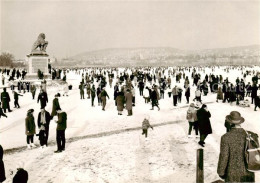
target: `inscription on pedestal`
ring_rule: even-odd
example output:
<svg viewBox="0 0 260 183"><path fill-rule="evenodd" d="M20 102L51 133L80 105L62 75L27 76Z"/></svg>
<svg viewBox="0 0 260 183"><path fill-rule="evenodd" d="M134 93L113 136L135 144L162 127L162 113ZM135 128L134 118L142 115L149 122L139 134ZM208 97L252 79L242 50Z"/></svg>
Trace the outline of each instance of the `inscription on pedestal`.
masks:
<svg viewBox="0 0 260 183"><path fill-rule="evenodd" d="M37 73L38 72L38 68L39 69L43 72L45 73L47 69L48 65L46 64L48 64L46 60L47 59L37 58L33 58L32 61L32 71L33 73Z"/></svg>

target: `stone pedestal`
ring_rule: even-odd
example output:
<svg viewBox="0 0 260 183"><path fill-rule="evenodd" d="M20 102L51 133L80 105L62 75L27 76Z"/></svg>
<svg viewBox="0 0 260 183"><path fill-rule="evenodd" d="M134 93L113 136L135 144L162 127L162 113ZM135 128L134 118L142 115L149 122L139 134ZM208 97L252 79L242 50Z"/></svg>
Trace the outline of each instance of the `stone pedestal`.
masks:
<svg viewBox="0 0 260 183"><path fill-rule="evenodd" d="M48 63L49 59L48 55L34 55L30 54L32 55L27 55L28 59L28 73L26 75L26 79L38 79L38 68L44 74L44 78L46 79L50 77L50 74L48 72Z"/></svg>

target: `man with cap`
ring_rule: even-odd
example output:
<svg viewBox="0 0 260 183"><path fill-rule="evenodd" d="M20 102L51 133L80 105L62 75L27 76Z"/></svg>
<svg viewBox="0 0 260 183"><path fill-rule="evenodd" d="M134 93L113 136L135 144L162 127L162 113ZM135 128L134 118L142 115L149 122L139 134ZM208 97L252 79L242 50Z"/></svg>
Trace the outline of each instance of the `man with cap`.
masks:
<svg viewBox="0 0 260 183"><path fill-rule="evenodd" d="M6 88L4 88L2 93L1 94L2 107L4 111L4 113L6 113L6 109L8 109L8 112L12 112L12 110L10 110L10 104L9 106L10 98L10 97L7 91L6 92Z"/></svg>
<svg viewBox="0 0 260 183"><path fill-rule="evenodd" d="M49 112L44 109L46 108L42 108L41 110L42 111L38 113L38 118L37 122L40 133L39 131L39 138L41 147L46 147L48 144L49 125L50 123L51 117Z"/></svg>
<svg viewBox="0 0 260 183"><path fill-rule="evenodd" d="M230 124L232 129L221 137L220 150L218 165L217 172L219 176L227 182L255 182L255 176L253 172L249 172L246 168L245 147L247 135L246 131L240 126L245 120L238 111L232 111L228 116L227 114L226 119ZM252 137L258 144L258 135L252 132L247 131Z"/></svg>
<svg viewBox="0 0 260 183"><path fill-rule="evenodd" d="M57 122L56 120L57 125L56 132L57 150L56 152L55 150L55 153L59 153L65 150L65 145L66 141L65 136L65 131L67 127L67 116L66 112L64 112L59 108L58 110L57 108L58 120Z"/></svg>

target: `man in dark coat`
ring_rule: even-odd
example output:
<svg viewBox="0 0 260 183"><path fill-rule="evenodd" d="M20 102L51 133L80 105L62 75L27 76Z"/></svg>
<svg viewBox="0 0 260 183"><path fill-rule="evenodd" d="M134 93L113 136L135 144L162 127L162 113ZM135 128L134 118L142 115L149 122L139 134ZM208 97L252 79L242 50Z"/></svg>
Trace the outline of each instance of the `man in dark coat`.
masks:
<svg viewBox="0 0 260 183"><path fill-rule="evenodd" d="M140 80L138 84L140 96L143 96L144 84L145 83L141 80L141 82Z"/></svg>
<svg viewBox="0 0 260 183"><path fill-rule="evenodd" d="M12 110L10 110L10 105L9 104L10 100L10 96L9 95L7 91L6 93L6 88L4 88L2 93L1 94L2 107L4 111L4 113L6 113L6 109L8 109L8 112L12 112Z"/></svg>
<svg viewBox="0 0 260 183"><path fill-rule="evenodd" d="M152 90L150 98L152 102L152 109L150 110L154 110L154 106L157 106L158 108L158 112L160 109L160 108L158 104L158 98L157 94L156 89L157 88L153 87L153 92Z"/></svg>
<svg viewBox="0 0 260 183"><path fill-rule="evenodd" d="M79 86L80 92L80 99L84 99L84 87L85 87L83 82L81 82Z"/></svg>
<svg viewBox="0 0 260 183"><path fill-rule="evenodd" d="M225 134L221 137L220 152L217 171L218 175L227 182L255 182L255 176L253 172L249 172L246 168L245 155L245 147L247 135L245 130L239 125L244 122L244 118L240 114L240 113L236 111L232 111L230 114L226 116L226 120L230 123L232 127L230 131ZM258 135L252 132L248 132L254 140L258 143Z"/></svg>
<svg viewBox="0 0 260 183"><path fill-rule="evenodd" d="M256 84L254 83L252 87L251 86L251 91L252 105L254 103L257 96L257 92L258 88Z"/></svg>
<svg viewBox="0 0 260 183"><path fill-rule="evenodd" d="M67 127L67 113L62 111L61 109L57 109L58 117L58 121L56 121L57 125L56 132L57 150L56 152L55 150L55 153L59 153L65 150L65 145L66 141L65 136L65 131Z"/></svg>
<svg viewBox="0 0 260 183"><path fill-rule="evenodd" d="M0 146L0 182L4 182L6 180L5 173L5 168L3 160L3 149L1 145Z"/></svg>
<svg viewBox="0 0 260 183"><path fill-rule="evenodd" d="M35 98L36 88L36 86L32 84L33 85L29 85L31 86L31 91L33 99Z"/></svg>
<svg viewBox="0 0 260 183"><path fill-rule="evenodd" d="M121 91L117 93L116 101L118 113L118 115L122 115L122 112L124 108L125 98L124 93L121 89Z"/></svg>
<svg viewBox="0 0 260 183"><path fill-rule="evenodd" d="M91 90L91 106L94 107L95 107L94 104L94 100L96 95L96 91L95 86L93 83Z"/></svg>
<svg viewBox="0 0 260 183"><path fill-rule="evenodd" d="M57 116L57 114L56 110L62 108L60 106L58 97L60 97L60 93L56 93L58 94L55 94L55 98L53 100L53 104L52 108L51 117L52 119L56 114Z"/></svg>
<svg viewBox="0 0 260 183"><path fill-rule="evenodd" d="M20 94L19 94L15 91L13 91L14 95L14 102L15 108L20 108L19 101L19 96L24 96Z"/></svg>
<svg viewBox="0 0 260 183"><path fill-rule="evenodd" d="M49 130L49 126L51 118L50 113L43 108L43 110L42 108L40 113L39 111L38 118L37 122L38 126L38 127L40 131L39 134L40 144L43 148L43 146L48 146L48 140Z"/></svg>
<svg viewBox="0 0 260 183"><path fill-rule="evenodd" d="M197 111L198 124L200 135L200 141L197 143L200 145L203 147L204 147L205 142L204 142L206 138L209 135L207 134L212 134L212 130L209 118L211 117L211 115L207 108L207 107L204 103L201 108Z"/></svg>
<svg viewBox="0 0 260 183"><path fill-rule="evenodd" d="M130 93L130 89L127 89L125 96L126 108L127 112L128 110L128 115L126 116L132 116L133 115L132 110L132 102L133 96L131 92Z"/></svg>
<svg viewBox="0 0 260 183"><path fill-rule="evenodd" d="M48 102L48 97L46 92L42 90L41 90L38 96L38 98L37 102L38 104L40 100L41 108L45 108Z"/></svg>
<svg viewBox="0 0 260 183"><path fill-rule="evenodd" d="M109 97L105 89L106 88L102 88L102 90L100 94L101 99L102 103L102 110L105 111L106 102L106 98L107 96L109 100Z"/></svg>

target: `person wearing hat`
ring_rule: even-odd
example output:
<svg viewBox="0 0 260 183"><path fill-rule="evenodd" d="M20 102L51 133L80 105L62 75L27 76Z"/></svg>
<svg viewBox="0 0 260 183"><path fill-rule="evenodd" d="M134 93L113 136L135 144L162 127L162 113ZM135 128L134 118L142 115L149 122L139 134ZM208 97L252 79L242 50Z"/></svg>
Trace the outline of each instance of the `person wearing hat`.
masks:
<svg viewBox="0 0 260 183"><path fill-rule="evenodd" d="M60 107L58 96L59 97L60 97L60 93L56 93L58 94L55 94L55 98L53 100L52 110L51 115L51 119L53 119L53 117L57 115L57 114L56 110L61 108Z"/></svg>
<svg viewBox="0 0 260 183"><path fill-rule="evenodd" d="M10 104L9 106L10 98L9 94L6 90L6 88L4 88L2 93L1 94L2 107L4 111L4 113L6 113L6 109L8 109L8 112L12 112L12 110L10 110Z"/></svg>
<svg viewBox="0 0 260 183"><path fill-rule="evenodd" d="M226 119L231 125L231 129L227 134L222 135L220 145L220 152L219 156L217 172L219 176L227 182L255 182L255 176L253 172L249 172L246 167L245 151L245 147L247 135L245 130L240 126L245 120L238 111L233 111L228 115L227 114ZM258 143L258 135L252 132L247 131L256 142Z"/></svg>
<svg viewBox="0 0 260 183"><path fill-rule="evenodd" d="M199 110L197 111L198 127L200 134L200 141L197 143L200 145L203 147L204 147L205 142L204 142L206 138L209 134L212 134L212 130L211 126L210 119L209 119L211 116L210 112L209 112L206 104L203 104Z"/></svg>
<svg viewBox="0 0 260 183"><path fill-rule="evenodd" d="M191 136L192 127L194 127L195 133L197 137L198 135L198 126L197 122L198 124L197 119L197 110L195 110L195 104L193 103L191 103L190 106L187 111L186 119L188 120L189 124L188 137L192 137Z"/></svg>
<svg viewBox="0 0 260 183"><path fill-rule="evenodd" d="M57 110L58 120L56 121L57 125L56 132L57 150L56 149L55 153L59 153L65 150L65 145L66 141L65 136L65 131L67 127L67 113L63 111L59 108Z"/></svg>
<svg viewBox="0 0 260 183"><path fill-rule="evenodd" d="M50 113L43 108L38 114L38 118L37 122L39 130L39 136L40 144L42 148L47 146L48 144L49 127L50 121L52 119Z"/></svg>
<svg viewBox="0 0 260 183"><path fill-rule="evenodd" d="M36 147L33 142L34 142L34 134L36 133L35 126L34 116L33 115L34 109L29 109L27 112L27 116L25 120L25 125L26 129L25 133L27 136L27 148L30 149L32 148L30 147Z"/></svg>

